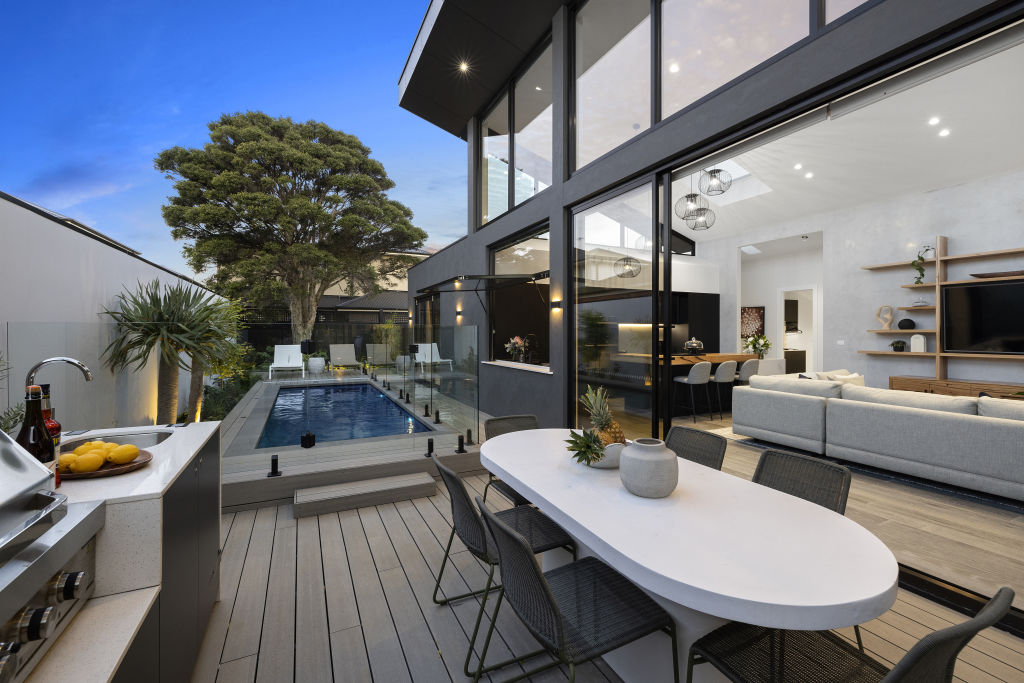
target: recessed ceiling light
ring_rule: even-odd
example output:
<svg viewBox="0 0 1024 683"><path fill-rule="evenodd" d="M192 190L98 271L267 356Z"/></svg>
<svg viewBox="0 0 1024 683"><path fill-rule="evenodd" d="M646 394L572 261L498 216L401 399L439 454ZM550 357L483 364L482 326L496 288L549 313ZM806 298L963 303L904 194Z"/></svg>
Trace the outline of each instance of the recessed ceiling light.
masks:
<svg viewBox="0 0 1024 683"><path fill-rule="evenodd" d="M542 91L542 90L541 86L535 86L535 90L538 91Z"/></svg>
<svg viewBox="0 0 1024 683"><path fill-rule="evenodd" d="M943 128L945 129L940 130L938 134L941 137L946 137L950 135L950 130L947 128Z"/></svg>
<svg viewBox="0 0 1024 683"><path fill-rule="evenodd" d="M809 236L807 235L800 235L801 239L805 240L809 239Z"/></svg>
<svg viewBox="0 0 1024 683"><path fill-rule="evenodd" d="M458 66L459 71L463 73L467 73L469 69L469 64L465 61L461 61Z"/></svg>
<svg viewBox="0 0 1024 683"><path fill-rule="evenodd" d="M674 62L670 64L669 69L670 73L678 73L680 69L679 64Z"/></svg>
<svg viewBox="0 0 1024 683"><path fill-rule="evenodd" d="M740 250L744 253L751 255L761 254L762 252L760 249L753 245L745 245L740 247Z"/></svg>
<svg viewBox="0 0 1024 683"><path fill-rule="evenodd" d="M804 174L804 176L806 179L810 179L814 177L814 176L813 172L808 172Z"/></svg>
<svg viewBox="0 0 1024 683"><path fill-rule="evenodd" d="M793 168L795 169L793 170L801 170L803 167L802 163L796 163Z"/></svg>
<svg viewBox="0 0 1024 683"><path fill-rule="evenodd" d="M929 119L927 123L932 126L936 125L940 122L940 118L936 116L934 116Z"/></svg>

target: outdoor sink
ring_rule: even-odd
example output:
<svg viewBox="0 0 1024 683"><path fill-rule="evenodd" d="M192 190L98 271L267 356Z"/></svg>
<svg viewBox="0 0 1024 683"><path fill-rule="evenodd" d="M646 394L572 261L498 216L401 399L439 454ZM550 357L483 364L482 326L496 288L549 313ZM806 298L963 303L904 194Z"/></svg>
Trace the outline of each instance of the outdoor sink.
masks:
<svg viewBox="0 0 1024 683"><path fill-rule="evenodd" d="M173 429L155 429L150 431L112 433L97 437L104 441L122 444L133 444L142 449L154 446L163 442L173 434ZM62 440L61 447L62 452L70 451L80 444L90 440L97 440L97 438L81 435Z"/></svg>

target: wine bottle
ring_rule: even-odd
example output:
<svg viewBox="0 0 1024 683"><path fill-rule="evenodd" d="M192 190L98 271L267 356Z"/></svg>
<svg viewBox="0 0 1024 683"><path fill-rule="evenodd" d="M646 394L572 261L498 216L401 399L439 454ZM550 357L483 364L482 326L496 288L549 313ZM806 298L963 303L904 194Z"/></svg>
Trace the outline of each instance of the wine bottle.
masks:
<svg viewBox="0 0 1024 683"><path fill-rule="evenodd" d="M61 451L60 447L62 425L55 419L55 413L52 407L52 402L50 388L50 384L41 384L42 394L42 402L41 407L45 425L53 443L54 451L54 458L59 458ZM59 488L61 483L60 473L58 469L54 468L55 475L54 488Z"/></svg>
<svg viewBox="0 0 1024 683"><path fill-rule="evenodd" d="M31 385L26 387L25 410L25 419L15 441L42 463L47 463L55 459L54 444L46 425L42 410L42 388L38 385Z"/></svg>

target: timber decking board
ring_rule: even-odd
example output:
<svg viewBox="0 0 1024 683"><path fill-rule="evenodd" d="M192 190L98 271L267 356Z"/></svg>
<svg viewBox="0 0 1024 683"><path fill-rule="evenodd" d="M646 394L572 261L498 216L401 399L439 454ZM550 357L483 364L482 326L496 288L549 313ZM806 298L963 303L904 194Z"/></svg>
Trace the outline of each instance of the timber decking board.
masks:
<svg viewBox="0 0 1024 683"><path fill-rule="evenodd" d="M450 504L442 485L434 496L295 520L291 505L223 515L222 599L215 607L193 678L197 683L250 683L257 680L294 681L463 681L461 666L480 601L471 598L443 608L432 603L431 593L450 530ZM871 654L891 665L924 634L966 619L960 614L902 590L892 610L862 627L866 645ZM957 663L956 680L965 683L1024 680L1024 641L989 628L970 642ZM502 609L488 656L488 663L536 649L537 645L511 610ZM452 560L442 580L442 590L452 594L483 586L487 569L456 540ZM578 680L605 683L619 680L602 660L577 670ZM485 476L471 475L464 478L471 497L480 494L487 480ZM532 680L565 682L565 671L555 668ZM726 463L746 470L753 458L733 459L731 447ZM510 667L495 673L491 680L502 681L523 669ZM491 491L487 504L506 508L509 502ZM253 636L257 640L253 653L230 657L252 648ZM295 652L292 668L288 669L288 650ZM842 629L842 636L853 639L852 629ZM279 641L292 632L293 643Z"/></svg>

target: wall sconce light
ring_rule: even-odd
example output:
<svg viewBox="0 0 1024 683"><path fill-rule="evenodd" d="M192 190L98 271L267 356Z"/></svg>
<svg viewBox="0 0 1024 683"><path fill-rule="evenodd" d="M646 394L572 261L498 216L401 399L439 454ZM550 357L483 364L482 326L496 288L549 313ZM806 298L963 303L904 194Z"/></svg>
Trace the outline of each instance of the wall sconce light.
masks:
<svg viewBox="0 0 1024 683"><path fill-rule="evenodd" d="M563 307L563 302L559 300L557 301L551 301L550 305L551 311L560 311Z"/></svg>
<svg viewBox="0 0 1024 683"><path fill-rule="evenodd" d="M462 314L462 310L461 309L457 309L456 312L456 316L457 318L461 318Z"/></svg>

